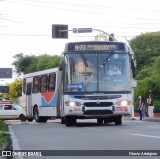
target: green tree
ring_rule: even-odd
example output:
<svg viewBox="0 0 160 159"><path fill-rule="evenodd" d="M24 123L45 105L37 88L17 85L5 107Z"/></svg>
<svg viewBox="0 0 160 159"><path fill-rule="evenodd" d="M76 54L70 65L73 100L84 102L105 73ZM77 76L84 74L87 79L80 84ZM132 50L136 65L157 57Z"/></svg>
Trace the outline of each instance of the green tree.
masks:
<svg viewBox="0 0 160 159"><path fill-rule="evenodd" d="M36 57L33 55L29 55L31 56L27 55L26 56L22 53L18 53L20 54L16 54L16 55L12 57L15 58L15 61L11 64L15 66L15 70L18 75L22 75L20 74L28 72L28 68L31 67L31 65L32 65L33 73L35 69L35 67L33 67L33 66L36 62Z"/></svg>
<svg viewBox="0 0 160 159"><path fill-rule="evenodd" d="M138 81L138 86L135 90L135 101L137 101L139 95L144 95L147 99L149 92L151 89L154 95L154 98L159 98L160 96L160 82L157 81L160 81L160 44L160 32L154 32L152 33L140 34L142 35L138 36L131 40L131 43L130 43L133 50L134 51L137 62L137 73L136 78Z"/></svg>
<svg viewBox="0 0 160 159"><path fill-rule="evenodd" d="M37 56L31 55L25 55L23 53L17 54L12 58L15 58L15 61L11 64L15 66L16 73L19 75L33 72L39 71L43 70L57 67L61 59L61 57L57 55L52 56L50 55L45 54Z"/></svg>
<svg viewBox="0 0 160 159"><path fill-rule="evenodd" d="M3 93L3 98L5 99L9 99L13 101L13 103L18 103L18 97L21 96L22 90L22 79L15 79L15 81L9 84L9 93Z"/></svg>
<svg viewBox="0 0 160 159"><path fill-rule="evenodd" d="M137 63L137 69L140 70L145 66L147 66L151 64L152 62L152 57L155 57L160 56L160 32L154 32L150 33L142 34L136 37L131 40L130 44L132 48L135 53L135 55Z"/></svg>

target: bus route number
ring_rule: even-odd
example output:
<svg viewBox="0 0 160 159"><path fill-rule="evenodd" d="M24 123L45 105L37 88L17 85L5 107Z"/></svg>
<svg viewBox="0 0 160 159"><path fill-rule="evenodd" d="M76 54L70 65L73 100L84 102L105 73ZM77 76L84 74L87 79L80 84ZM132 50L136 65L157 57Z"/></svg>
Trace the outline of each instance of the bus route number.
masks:
<svg viewBox="0 0 160 159"><path fill-rule="evenodd" d="M75 45L75 50L86 50L85 45Z"/></svg>

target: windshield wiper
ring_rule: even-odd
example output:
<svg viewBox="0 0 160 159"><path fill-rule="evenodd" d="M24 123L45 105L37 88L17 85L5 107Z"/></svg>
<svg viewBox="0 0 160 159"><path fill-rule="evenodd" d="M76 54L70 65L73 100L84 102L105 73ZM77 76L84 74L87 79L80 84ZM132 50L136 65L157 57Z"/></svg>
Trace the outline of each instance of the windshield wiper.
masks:
<svg viewBox="0 0 160 159"><path fill-rule="evenodd" d="M88 64L86 59L83 53L81 52L80 54L83 61L85 65L85 67L88 67Z"/></svg>
<svg viewBox="0 0 160 159"><path fill-rule="evenodd" d="M107 65L108 59L114 54L109 54L105 59L102 64L103 67L106 63Z"/></svg>

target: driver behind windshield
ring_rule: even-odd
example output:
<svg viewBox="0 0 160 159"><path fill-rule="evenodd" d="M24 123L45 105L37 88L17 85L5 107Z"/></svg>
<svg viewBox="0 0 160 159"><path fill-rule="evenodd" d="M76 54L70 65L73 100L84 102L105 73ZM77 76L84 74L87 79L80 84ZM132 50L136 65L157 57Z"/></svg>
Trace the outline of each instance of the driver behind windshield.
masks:
<svg viewBox="0 0 160 159"><path fill-rule="evenodd" d="M108 73L109 76L120 75L121 75L121 71L119 65L117 63L112 66L110 66Z"/></svg>

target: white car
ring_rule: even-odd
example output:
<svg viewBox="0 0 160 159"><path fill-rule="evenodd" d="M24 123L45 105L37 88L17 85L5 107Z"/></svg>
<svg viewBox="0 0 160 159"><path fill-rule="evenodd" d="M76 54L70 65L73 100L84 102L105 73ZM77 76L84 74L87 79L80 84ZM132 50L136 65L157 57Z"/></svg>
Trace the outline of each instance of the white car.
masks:
<svg viewBox="0 0 160 159"><path fill-rule="evenodd" d="M21 119L21 121L24 116L22 112L22 107L18 105L13 104L11 103L13 102L9 101L0 100L0 119L4 120L7 119Z"/></svg>

